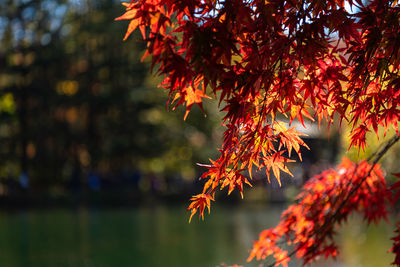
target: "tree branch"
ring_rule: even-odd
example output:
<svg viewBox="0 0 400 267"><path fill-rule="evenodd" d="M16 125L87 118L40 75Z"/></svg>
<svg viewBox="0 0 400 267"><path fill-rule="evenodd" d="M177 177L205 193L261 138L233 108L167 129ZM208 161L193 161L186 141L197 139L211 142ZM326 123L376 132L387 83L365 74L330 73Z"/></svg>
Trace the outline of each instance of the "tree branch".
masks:
<svg viewBox="0 0 400 267"><path fill-rule="evenodd" d="M350 198L360 187L371 173L375 166L379 161L400 138L400 136L396 134L392 138L388 140L384 146L376 151L367 161L371 161L371 167L367 174L363 178L356 186L354 186L340 204L332 216L328 218L322 226L315 231L323 231L327 229L340 213L342 209ZM305 245L304 243L289 253L287 257L291 257ZM281 262L282 261L275 261L266 267L272 267ZM357 170L358 166L357 164L355 171Z"/></svg>

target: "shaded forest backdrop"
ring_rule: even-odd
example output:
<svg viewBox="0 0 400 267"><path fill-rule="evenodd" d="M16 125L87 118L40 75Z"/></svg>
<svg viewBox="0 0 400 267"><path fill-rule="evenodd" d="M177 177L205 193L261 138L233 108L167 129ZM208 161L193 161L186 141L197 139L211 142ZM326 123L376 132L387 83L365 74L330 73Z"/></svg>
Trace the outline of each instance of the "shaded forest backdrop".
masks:
<svg viewBox="0 0 400 267"><path fill-rule="evenodd" d="M140 62L144 47L144 42L122 42L125 24L113 22L123 9L119 1L111 0L89 1L69 1L57 0L29 1L1 0L0 21L0 196L25 194L59 196L68 191L78 192L117 188L145 192L150 190L165 191L181 190L189 180L191 184L197 172L194 162L204 162L213 152L220 135L216 121L217 107L209 107L207 120L198 109L190 115L186 122L183 121L183 111L167 112L166 97L149 74L148 64Z"/></svg>

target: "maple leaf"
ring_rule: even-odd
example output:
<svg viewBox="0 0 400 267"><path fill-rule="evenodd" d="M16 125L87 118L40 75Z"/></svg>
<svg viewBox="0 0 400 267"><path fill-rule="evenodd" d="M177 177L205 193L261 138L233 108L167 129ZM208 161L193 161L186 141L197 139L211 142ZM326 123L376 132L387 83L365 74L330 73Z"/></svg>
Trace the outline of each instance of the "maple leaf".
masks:
<svg viewBox="0 0 400 267"><path fill-rule="evenodd" d="M129 23L128 28L124 37L123 40L126 40L138 26L140 24L140 20L136 18L138 10L136 9L131 9L132 6L128 4L124 3L123 3L127 8L127 10L122 16L115 18L116 21L121 20L131 20Z"/></svg>
<svg viewBox="0 0 400 267"><path fill-rule="evenodd" d="M302 159L300 150L300 146L305 146L308 150L309 148L306 144L299 136L307 136L307 135L298 131L296 131L294 127L281 131L278 135L279 139L280 137L279 147L278 149L280 150L282 145L286 147L288 152L289 157L291 156L291 152L293 148L298 155L301 161Z"/></svg>
<svg viewBox="0 0 400 267"><path fill-rule="evenodd" d="M195 89L191 86L185 88L182 92L183 93L177 92L175 95L173 102L178 99L181 98L177 105L178 105L184 102L186 103L186 111L184 117L185 121L190 111L193 104L197 104L203 113L204 113L204 111L202 105L202 98L206 98L210 99L211 97L207 96L203 91L199 89Z"/></svg>
<svg viewBox="0 0 400 267"><path fill-rule="evenodd" d="M187 210L191 212L189 220L189 224L194 214L196 214L198 210L199 212L199 218L200 216L203 220L204 218L204 209L207 207L210 214L210 202L211 200L214 201L213 197L207 194L202 194L204 193L193 196L191 199L191 203L188 208Z"/></svg>
<svg viewBox="0 0 400 267"><path fill-rule="evenodd" d="M229 169L227 169L228 173L225 178L220 188L222 189L229 185L228 194L229 196L235 188L238 188L242 198L243 198L243 183L248 184L246 185L252 186L251 184L244 175L239 172L241 171L233 171Z"/></svg>
<svg viewBox="0 0 400 267"><path fill-rule="evenodd" d="M284 157L281 155L285 152L284 151L275 152L272 156L264 158L264 162L266 167L266 173L269 181L270 181L269 172L271 168L273 172L273 173L279 184L281 187L280 175L280 171L282 171L288 174L293 177L293 175L290 171L285 164L285 163L290 162L294 162L294 160L291 160Z"/></svg>
<svg viewBox="0 0 400 267"><path fill-rule="evenodd" d="M366 145L366 133L370 131L369 130L366 125L361 125L354 130L353 131L350 138L351 140L351 142L349 148L350 148L353 146L359 147L364 150Z"/></svg>

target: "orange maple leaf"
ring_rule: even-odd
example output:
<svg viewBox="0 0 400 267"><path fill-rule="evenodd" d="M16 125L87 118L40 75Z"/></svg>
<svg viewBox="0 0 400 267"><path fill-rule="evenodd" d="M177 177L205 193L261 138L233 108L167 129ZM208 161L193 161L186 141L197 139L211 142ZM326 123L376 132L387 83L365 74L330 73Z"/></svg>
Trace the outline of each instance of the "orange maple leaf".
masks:
<svg viewBox="0 0 400 267"><path fill-rule="evenodd" d="M176 107L177 106L181 104L181 103L186 102L186 111L184 117L185 121L191 109L192 105L196 103L204 114L204 111L202 105L202 98L206 98L211 99L211 97L207 96L202 90L193 88L192 86L188 86L181 91L184 93L177 92L174 99L172 102L180 98L182 99L177 103Z"/></svg>
<svg viewBox="0 0 400 267"><path fill-rule="evenodd" d="M140 22L139 18L135 18L137 17L137 9L132 9L132 7L130 4L124 3L123 4L125 7L126 5L127 10L122 16L115 18L116 21L123 20L131 20L128 26L128 28L125 35L123 39L125 41L130 35L138 26L140 23Z"/></svg>
<svg viewBox="0 0 400 267"><path fill-rule="evenodd" d="M197 210L199 210L199 217L201 216L202 219L204 219L204 211L205 207L207 207L210 214L210 202L211 200L214 201L213 197L210 195L202 193L194 196L190 199L192 201L187 210L189 211L190 209L191 213L189 220L189 224L191 220L193 216L193 215L197 213Z"/></svg>
<svg viewBox="0 0 400 267"><path fill-rule="evenodd" d="M268 181L270 181L269 172L272 167L272 169L273 173L279 184L281 187L280 172L281 171L285 172L288 174L293 177L293 175L289 170L285 164L285 163L290 162L294 162L294 160L291 160L281 156L284 152L285 151L281 151L274 153L272 156L264 158L264 162L266 167L266 170Z"/></svg>

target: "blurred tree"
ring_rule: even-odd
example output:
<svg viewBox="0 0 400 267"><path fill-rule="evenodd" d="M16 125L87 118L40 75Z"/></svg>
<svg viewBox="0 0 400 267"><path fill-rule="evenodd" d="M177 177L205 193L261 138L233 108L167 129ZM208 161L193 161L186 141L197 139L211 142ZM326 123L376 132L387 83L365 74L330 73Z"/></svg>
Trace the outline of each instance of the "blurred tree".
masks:
<svg viewBox="0 0 400 267"><path fill-rule="evenodd" d="M192 179L196 173L192 161L206 161L218 133L213 119L198 123L204 118L200 112L194 113L188 118L189 125L183 123L183 112L164 113L167 96L154 93L157 83L149 79L147 63L139 63L145 43L134 42L120 43L120 33L125 26L118 23L109 23L120 11L120 2L111 0L91 1L47 1L0 1L0 5L8 7L0 10L0 105L0 137L3 144L0 148L0 177L20 177L21 183L29 183L32 192L46 192L50 187L62 189L67 185L76 189L85 188L89 178L97 181L100 176L112 185L133 176L135 172L161 174L169 173ZM211 116L215 111L216 107L210 106Z"/></svg>
<svg viewBox="0 0 400 267"><path fill-rule="evenodd" d="M1 152L2 174L19 176L22 187L27 187L29 183L29 161L34 158L38 149L34 140L36 134L34 129L38 129L42 124L46 125L44 113L49 107L49 97L52 93L48 90L54 83L54 78L60 70L60 52L58 47L54 45L59 38L62 25L63 16L66 10L65 1L1 1L0 5L4 7L0 11L0 36L1 40L0 51L0 61L2 71L0 75L2 99L10 106L16 107L8 110L1 110L2 116L1 126L3 130L1 137L7 145L2 148ZM46 134L45 127L42 132Z"/></svg>

